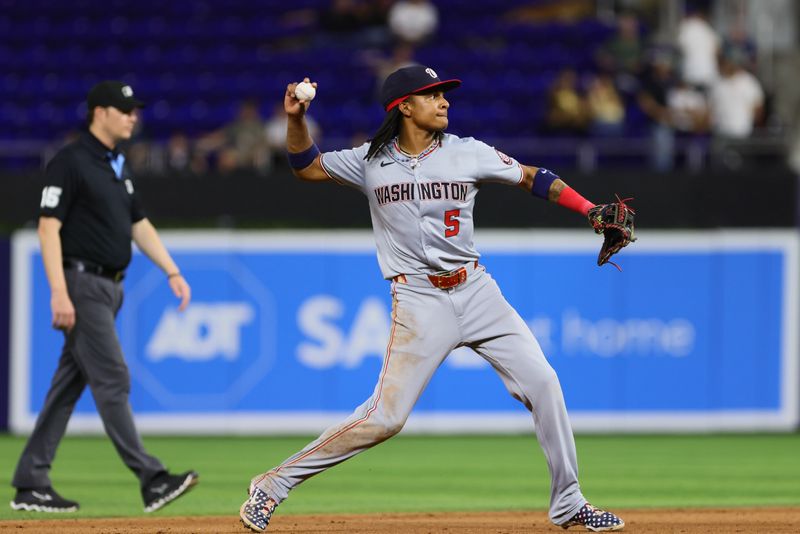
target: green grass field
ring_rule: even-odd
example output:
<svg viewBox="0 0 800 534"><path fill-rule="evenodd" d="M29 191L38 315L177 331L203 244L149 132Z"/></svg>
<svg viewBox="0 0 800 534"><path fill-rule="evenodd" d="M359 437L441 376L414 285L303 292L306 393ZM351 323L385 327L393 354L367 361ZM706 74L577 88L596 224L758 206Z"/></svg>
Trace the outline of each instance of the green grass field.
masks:
<svg viewBox="0 0 800 534"><path fill-rule="evenodd" d="M281 514L482 510L547 509L550 482L545 461L534 436L407 437L401 435L311 480L296 489L281 507ZM583 492L595 504L611 508L777 506L800 506L800 434L745 434L741 435L577 436ZM164 515L235 515L245 495L250 477L275 465L307 443L310 437L147 437L144 444L173 470L195 469L201 474L201 483L191 494L157 513ZM63 495L80 501L83 509L69 517L134 516L143 514L137 481L119 460L109 440L104 437L69 437L62 442L52 473L55 488ZM14 496L10 481L24 439L0 435L0 479L6 502ZM36 515L16 512L0 504L0 520Z"/></svg>

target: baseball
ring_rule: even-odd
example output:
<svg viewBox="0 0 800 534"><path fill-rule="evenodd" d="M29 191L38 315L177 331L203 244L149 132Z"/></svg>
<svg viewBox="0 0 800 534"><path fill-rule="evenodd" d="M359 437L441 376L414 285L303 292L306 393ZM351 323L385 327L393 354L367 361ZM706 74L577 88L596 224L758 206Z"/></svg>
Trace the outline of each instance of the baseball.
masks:
<svg viewBox="0 0 800 534"><path fill-rule="evenodd" d="M314 99L316 93L316 89L311 83L305 82L301 82L296 85L295 91L295 95L297 99L301 100L310 101Z"/></svg>

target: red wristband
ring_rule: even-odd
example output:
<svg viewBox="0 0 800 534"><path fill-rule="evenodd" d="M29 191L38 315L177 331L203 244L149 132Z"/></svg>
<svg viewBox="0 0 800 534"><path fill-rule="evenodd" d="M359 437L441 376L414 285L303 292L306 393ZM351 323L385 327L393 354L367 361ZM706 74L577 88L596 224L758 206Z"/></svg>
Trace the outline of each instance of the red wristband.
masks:
<svg viewBox="0 0 800 534"><path fill-rule="evenodd" d="M557 202L560 205L586 216L591 208L595 205L586 199L569 186L566 186L561 192Z"/></svg>

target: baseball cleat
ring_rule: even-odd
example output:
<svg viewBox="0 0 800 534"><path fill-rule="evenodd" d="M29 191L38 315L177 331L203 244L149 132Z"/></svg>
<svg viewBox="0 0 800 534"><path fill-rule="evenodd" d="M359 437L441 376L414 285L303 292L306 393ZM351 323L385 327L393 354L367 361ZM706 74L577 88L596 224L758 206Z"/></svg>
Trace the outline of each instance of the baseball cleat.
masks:
<svg viewBox="0 0 800 534"><path fill-rule="evenodd" d="M199 482L199 475L193 471L189 471L184 473L176 475L165 473L157 477L146 487L142 489L142 494L145 505L144 511L147 513L153 512L158 510L187 492Z"/></svg>
<svg viewBox="0 0 800 534"><path fill-rule="evenodd" d="M240 520L245 527L255 532L263 532L265 531L277 504L267 493L257 487L253 487L250 492L249 497L240 508Z"/></svg>
<svg viewBox="0 0 800 534"><path fill-rule="evenodd" d="M625 525L624 521L619 517L612 513L596 508L587 502L578 512L578 513L565 523L561 525L565 530L573 526L582 526L588 530L594 532L621 531Z"/></svg>
<svg viewBox="0 0 800 534"><path fill-rule="evenodd" d="M10 503L10 507L15 510L51 513L76 512L79 508L79 503L61 497L51 486L46 488L26 489L18 489L15 497Z"/></svg>

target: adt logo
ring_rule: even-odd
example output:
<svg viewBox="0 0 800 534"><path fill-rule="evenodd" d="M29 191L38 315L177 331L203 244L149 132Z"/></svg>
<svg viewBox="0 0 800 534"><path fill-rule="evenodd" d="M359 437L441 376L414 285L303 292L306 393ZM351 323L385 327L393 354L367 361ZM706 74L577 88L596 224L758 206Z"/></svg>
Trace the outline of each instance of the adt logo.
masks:
<svg viewBox="0 0 800 534"><path fill-rule="evenodd" d="M145 350L146 357L153 361L174 357L190 361L205 361L219 357L231 361L236 359L241 351L242 328L253 322L256 314L253 306L246 302L220 302L218 303L194 303L183 313L178 312L173 306L165 309Z"/></svg>

